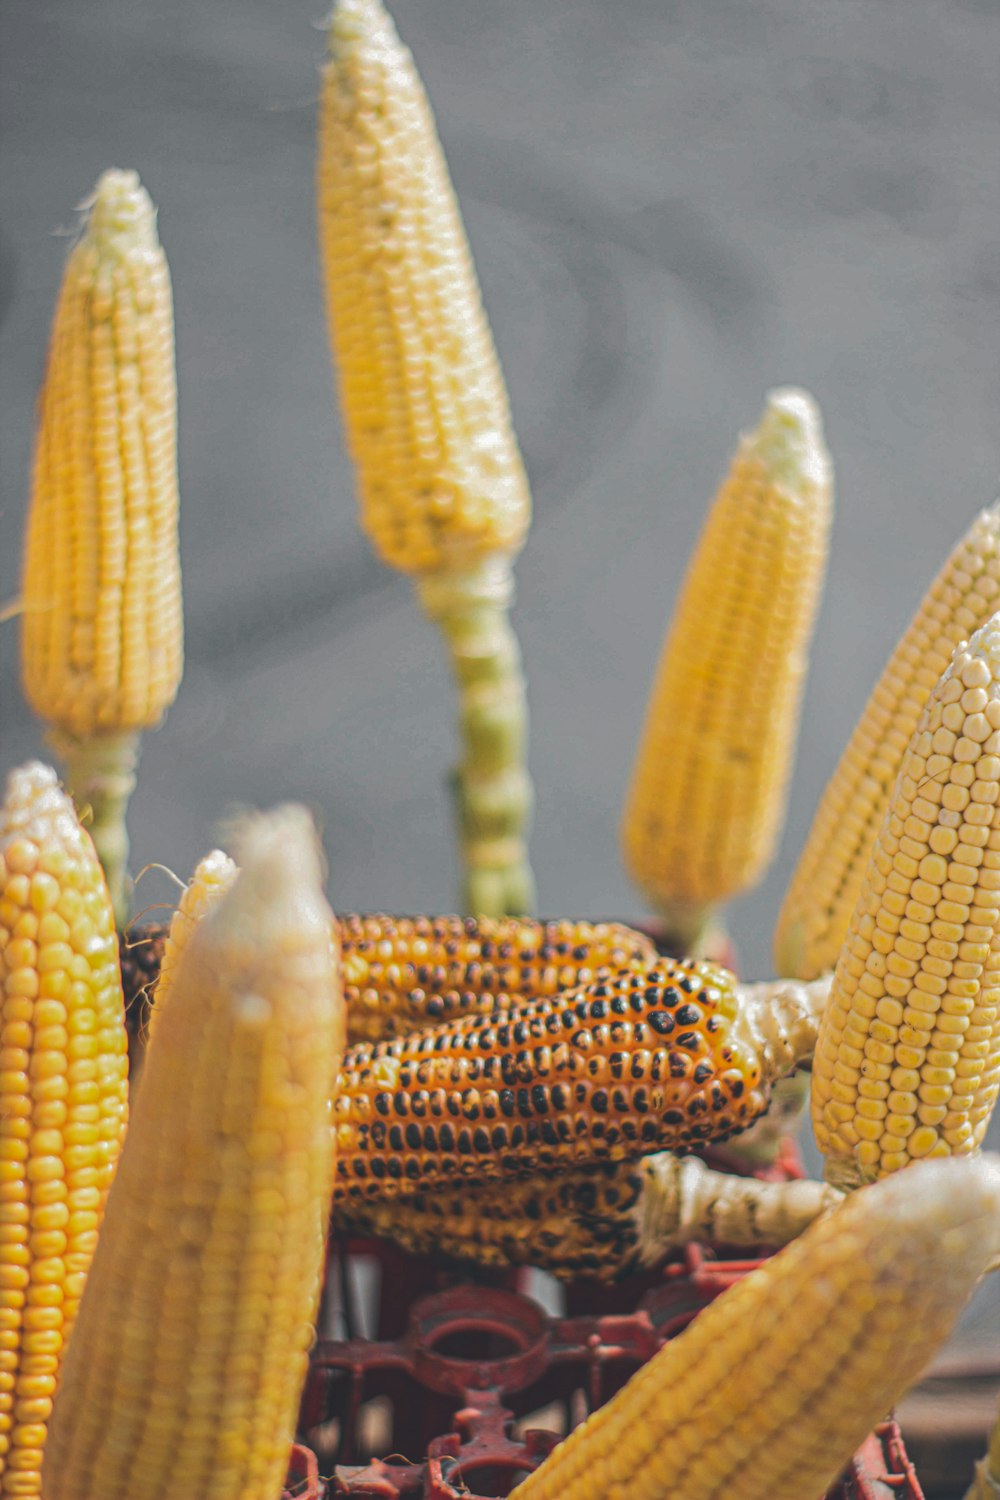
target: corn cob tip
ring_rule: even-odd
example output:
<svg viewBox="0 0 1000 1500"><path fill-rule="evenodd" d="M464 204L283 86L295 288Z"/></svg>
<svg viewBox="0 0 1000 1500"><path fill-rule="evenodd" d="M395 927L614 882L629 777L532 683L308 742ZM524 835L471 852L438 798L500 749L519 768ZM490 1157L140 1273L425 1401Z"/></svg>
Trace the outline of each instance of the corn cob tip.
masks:
<svg viewBox="0 0 1000 1500"><path fill-rule="evenodd" d="M82 206L89 211L86 233L104 255L123 259L138 250L156 249L158 243L156 231L156 209L135 170L108 169L99 179L91 199Z"/></svg>
<svg viewBox="0 0 1000 1500"><path fill-rule="evenodd" d="M328 22L331 52L340 46L353 44L371 35L375 28L384 29L392 24L391 19L380 0L336 0Z"/></svg>
<svg viewBox="0 0 1000 1500"><path fill-rule="evenodd" d="M323 893L323 858L313 819L303 806L284 803L268 813L250 815L235 825L231 834L240 874L226 897L204 920L219 927L244 930L254 943L284 928L330 929L330 912Z"/></svg>
<svg viewBox="0 0 1000 1500"><path fill-rule="evenodd" d="M0 824L0 849L24 836L38 845L54 837L61 843L78 842L87 837L78 821L71 801L62 788L54 768L39 761L30 761L8 773L6 781L2 820Z"/></svg>
<svg viewBox="0 0 1000 1500"><path fill-rule="evenodd" d="M785 387L769 392L764 414L757 428L743 440L778 483L799 485L826 486L831 483L832 473L831 461L825 445L821 415L813 398L804 389Z"/></svg>

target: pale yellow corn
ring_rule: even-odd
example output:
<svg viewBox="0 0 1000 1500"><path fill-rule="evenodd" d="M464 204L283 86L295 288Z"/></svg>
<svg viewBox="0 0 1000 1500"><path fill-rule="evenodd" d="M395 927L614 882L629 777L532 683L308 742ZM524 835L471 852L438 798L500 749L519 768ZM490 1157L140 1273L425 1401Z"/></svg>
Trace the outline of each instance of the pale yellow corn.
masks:
<svg viewBox="0 0 1000 1500"><path fill-rule="evenodd" d="M920 1374L1000 1246L1000 1167L996 1157L976 1161L927 1163L852 1196L778 1254L718 1298L630 1380L624 1389L561 1444L536 1472L511 1493L518 1500L813 1500L825 1491L870 1429Z"/></svg>
<svg viewBox="0 0 1000 1500"><path fill-rule="evenodd" d="M960 541L928 591L907 630L890 657L822 797L784 901L774 936L778 972L809 979L834 967L861 889L866 868L906 747L933 686L948 665L955 647L988 619L1000 603L1000 504L981 513Z"/></svg>
<svg viewBox="0 0 1000 1500"><path fill-rule="evenodd" d="M357 469L363 526L384 562L409 573L472 564L495 552L517 551L531 517L529 492L511 424L506 393L481 299L463 225L426 97L412 58L379 0L337 0L330 21L330 60L325 71L322 98L318 194L327 302L346 430Z"/></svg>
<svg viewBox="0 0 1000 1500"><path fill-rule="evenodd" d="M146 1068L52 1420L44 1471L45 1500L275 1500L281 1491L315 1317L332 1180L331 1097L343 1035L343 1008L331 914L323 898L317 845L304 811L282 809L247 830L240 853L241 875L193 935L178 966Z"/></svg>
<svg viewBox="0 0 1000 1500"><path fill-rule="evenodd" d="M195 930L207 913L214 908L235 880L238 872L234 861L220 849L213 849L198 862L170 923L147 1021L147 1043L152 1036L166 1002L182 957Z"/></svg>
<svg viewBox="0 0 1000 1500"><path fill-rule="evenodd" d="M0 815L0 1304L0 1496L40 1495L42 1452L65 1344L75 1319L127 1120L127 1047L114 920L103 875L91 842L51 769L32 762L10 774Z"/></svg>
<svg viewBox="0 0 1000 1500"><path fill-rule="evenodd" d="M817 1142L826 1157L828 1178L844 1188L891 1172L921 1157L975 1152L982 1140L1000 1088L1000 615L996 615L959 648L930 696L906 749L851 921L822 1020L813 1064L812 1111Z"/></svg>
<svg viewBox="0 0 1000 1500"><path fill-rule="evenodd" d="M177 538L176 409L172 299L168 267L156 233L156 211L134 172L108 171L99 180L84 228L69 257L56 310L40 404L23 579L22 671L25 694L41 719L76 739L138 731L156 725L176 695L182 668L182 616Z"/></svg>
<svg viewBox="0 0 1000 1500"><path fill-rule="evenodd" d="M656 676L627 799L622 831L624 858L630 875L687 943L695 940L704 915L716 904L755 883L771 859L783 820L809 644L824 575L832 504L832 476L817 410L805 392L785 390L772 393L760 425L742 440L730 472L713 505L687 573Z"/></svg>

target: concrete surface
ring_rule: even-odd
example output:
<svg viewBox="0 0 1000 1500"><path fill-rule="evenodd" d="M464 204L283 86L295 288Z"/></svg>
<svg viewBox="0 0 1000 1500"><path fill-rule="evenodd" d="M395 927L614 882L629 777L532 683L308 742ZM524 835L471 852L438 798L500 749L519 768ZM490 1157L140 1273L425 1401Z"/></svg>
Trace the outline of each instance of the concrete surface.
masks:
<svg viewBox="0 0 1000 1500"><path fill-rule="evenodd" d="M517 623L529 674L538 801L533 850L544 910L582 914L637 911L617 858L616 823L650 673L686 557L740 428L754 422L768 387L801 382L819 397L838 474L838 514L785 839L769 879L731 913L746 973L769 973L769 930L821 788L888 652L955 537L996 492L1000 278L1000 9L994 0L757 0L398 0L397 20L424 73L463 204L534 490L538 516L519 570ZM186 874L229 806L300 796L320 810L331 858L333 899L343 907L451 908L455 896L452 841L442 780L453 751L452 695L437 638L415 615L407 583L374 563L358 530L328 364L316 264L312 188L315 97L323 42L320 1L5 0L1 20L0 600L16 594L36 388L73 210L106 165L136 166L157 203L176 295L188 670L177 708L146 748L131 822L136 867L155 860ZM40 745L17 689L15 624L0 626L0 758L9 765ZM152 874L139 887L144 901L169 899L170 884ZM1000 1308L995 1294L976 1331L996 1338Z"/></svg>

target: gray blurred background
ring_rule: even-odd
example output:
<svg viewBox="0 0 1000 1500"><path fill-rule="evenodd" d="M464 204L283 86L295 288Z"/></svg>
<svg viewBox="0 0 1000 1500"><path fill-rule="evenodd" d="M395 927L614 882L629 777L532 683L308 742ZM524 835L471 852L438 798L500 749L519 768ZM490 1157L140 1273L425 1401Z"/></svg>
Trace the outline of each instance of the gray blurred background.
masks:
<svg viewBox="0 0 1000 1500"><path fill-rule="evenodd" d="M770 386L800 382L820 400L837 475L837 515L785 837L770 878L730 913L745 973L766 976L775 913L821 789L892 645L959 532L996 494L1000 397L1000 6L990 0L477 0L398 0L394 13L427 83L468 226L536 499L536 521L520 565L516 623L528 669L537 806L532 852L545 912L638 913L616 853L619 811L651 671L689 549L741 428L754 423ZM0 309L0 601L16 596L36 390L74 209L106 166L136 167L156 202L175 285L188 664L184 686L163 730L147 740L131 820L135 868L157 860L186 875L228 807L295 796L317 808L325 829L334 902L344 908L451 909L456 895L453 841L442 778L454 754L452 689L438 638L416 613L406 581L376 564L358 530L327 354L316 257L312 176L323 10L317 0L158 0L4 0L0 22ZM18 695L16 624L0 625L0 756L6 765L39 750L39 736ZM155 873L140 883L142 901L170 899L171 885Z"/></svg>

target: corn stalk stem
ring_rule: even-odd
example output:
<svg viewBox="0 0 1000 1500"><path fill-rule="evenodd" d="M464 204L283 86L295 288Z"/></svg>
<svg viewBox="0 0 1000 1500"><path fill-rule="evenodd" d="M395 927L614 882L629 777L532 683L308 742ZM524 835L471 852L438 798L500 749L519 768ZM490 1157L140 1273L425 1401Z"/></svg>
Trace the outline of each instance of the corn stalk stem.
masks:
<svg viewBox="0 0 1000 1500"><path fill-rule="evenodd" d="M105 875L119 931L124 930L131 912L131 884L128 873L129 843L126 821L128 803L136 781L136 771L140 749L140 735L136 732L103 735L79 739L61 730L52 729L47 736L48 743L63 765L65 785L92 839Z"/></svg>
<svg viewBox="0 0 1000 1500"><path fill-rule="evenodd" d="M448 646L458 688L461 758L452 775L452 791L464 865L462 903L466 914L495 916L531 913L535 905L535 892L526 843L532 808L532 785L524 763L528 720L520 651L508 618L514 591L511 558L499 554L472 568L445 569L417 579L417 592L424 612L441 628Z"/></svg>

